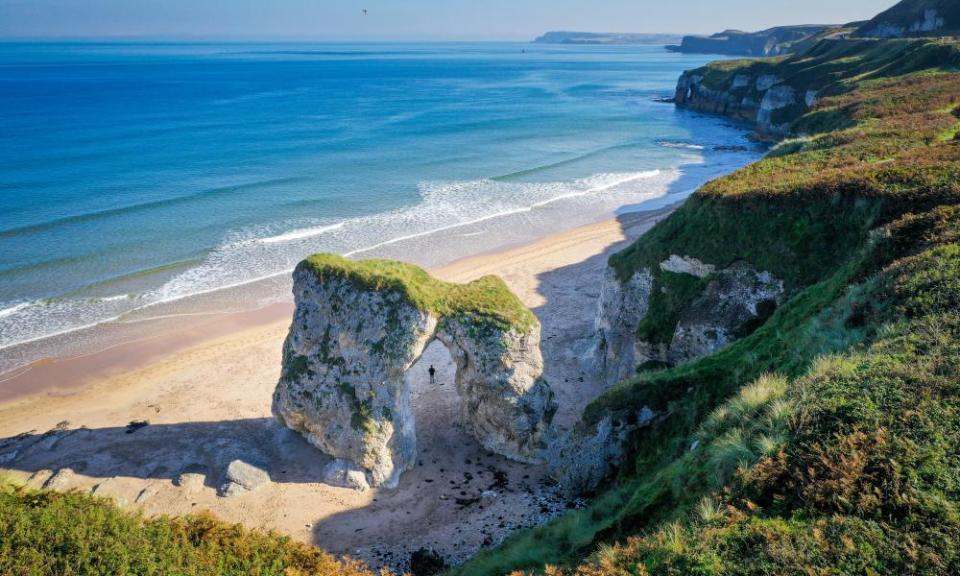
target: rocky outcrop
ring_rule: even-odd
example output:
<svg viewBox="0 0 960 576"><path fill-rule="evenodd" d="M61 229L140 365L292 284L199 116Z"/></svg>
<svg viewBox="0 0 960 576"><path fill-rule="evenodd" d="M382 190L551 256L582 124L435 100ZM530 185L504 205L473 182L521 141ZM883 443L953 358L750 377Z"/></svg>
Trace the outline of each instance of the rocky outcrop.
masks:
<svg viewBox="0 0 960 576"><path fill-rule="evenodd" d="M690 256L672 254L652 269L640 267L624 283L612 268L608 269L601 292L596 323L597 334L596 359L598 372L609 386L636 374L638 366L651 363L662 366L677 365L714 353L752 332L773 313L782 300L784 292L783 282L742 262L721 269ZM558 441L551 452L550 472L568 496L594 491L622 463L629 438L638 430L651 424L660 416L647 406L632 414L611 414L591 425L580 424ZM681 310L669 342L647 342L638 337L639 328L654 306L654 290L670 290L657 279L664 275L690 275L702 282L703 288Z"/></svg>
<svg viewBox="0 0 960 576"><path fill-rule="evenodd" d="M559 484L563 493L569 497L591 492L597 489L605 479L621 465L625 454L625 449L629 436L637 430L648 425L654 420L655 414L649 408L645 407L631 419L608 416L591 428L575 428L557 442L550 459L550 474Z"/></svg>
<svg viewBox="0 0 960 576"><path fill-rule="evenodd" d="M785 135L789 133L790 122L778 118L777 111L796 105L798 101L796 91L789 85L775 85L764 92L756 120L761 130L769 134Z"/></svg>
<svg viewBox="0 0 960 576"><path fill-rule="evenodd" d="M701 295L686 308L678 323L668 350L667 362L676 365L711 354L727 346L739 338L749 334L759 321L766 320L781 302L784 290L783 283L766 272L759 272L741 262L715 274Z"/></svg>
<svg viewBox="0 0 960 576"><path fill-rule="evenodd" d="M761 73L754 75L741 73L720 81L711 82L703 71L684 72L679 80L674 99L678 106L726 116L755 124L758 132L764 135L780 137L788 135L793 115L779 115L778 111L802 105L808 108L816 103L816 90L812 99L804 91L804 98L798 97L798 90L784 83L784 79L772 74Z"/></svg>
<svg viewBox="0 0 960 576"><path fill-rule="evenodd" d="M742 78L737 88L719 87L713 87L705 83L705 76L695 73L684 73L679 80L676 90L674 100L677 105L681 107L690 108L709 113L723 115L739 120L752 122L756 120L759 109L759 100L751 96L750 81L744 82Z"/></svg>
<svg viewBox="0 0 960 576"><path fill-rule="evenodd" d="M737 30L729 30L708 36L684 36L680 44L666 47L670 51L685 53L716 54L761 57L792 53L807 46L809 41L815 36L831 27L822 25L799 25L778 27L756 32L745 32Z"/></svg>
<svg viewBox="0 0 960 576"><path fill-rule="evenodd" d="M207 470L205 466L201 464L192 464L187 466L174 477L174 485L179 487L188 492L196 492L202 489L206 483L207 475Z"/></svg>
<svg viewBox="0 0 960 576"><path fill-rule="evenodd" d="M539 463L543 461L548 435L548 426L556 410L556 406L551 389L542 377L543 361L539 346L540 330L539 323L525 332L492 330L466 318L447 318L442 321L436 336L450 351L457 368L455 379L457 389L461 399L461 420L486 449L522 462Z"/></svg>
<svg viewBox="0 0 960 576"><path fill-rule="evenodd" d="M609 385L634 375L638 366L652 362L661 365L677 365L716 352L749 333L770 316L782 300L784 289L783 283L767 272L756 271L743 261L721 270L690 256L672 255L659 264L660 273L691 275L705 282L705 288L681 311L670 342L647 342L637 337L638 327L650 311L652 290L668 290L658 286L650 269L642 268L635 272L627 283L623 283L610 268L607 273L601 294L596 323L597 333L596 358L599 372Z"/></svg>
<svg viewBox="0 0 960 576"><path fill-rule="evenodd" d="M602 374L607 384L613 384L633 374L638 364L636 349L636 328L647 313L653 282L653 275L647 270L641 270L636 273L625 283L621 282L612 268L608 268L605 275L599 300L596 327L598 338L596 358L598 373Z"/></svg>
<svg viewBox="0 0 960 576"><path fill-rule="evenodd" d="M497 315L497 307L522 308L499 280L488 278L463 286L441 283L412 266L376 261L352 263L329 255L303 262L294 273L295 316L284 346L282 375L273 397L273 413L283 424L301 433L318 449L363 471L370 486L396 487L401 473L414 467L417 451L415 425L408 386L403 376L434 338L446 345L457 366L456 381L463 423L486 449L523 462L542 462L555 406L550 388L542 378L539 323L528 311Z"/></svg>
<svg viewBox="0 0 960 576"><path fill-rule="evenodd" d="M220 494L225 497L235 497L247 492L254 491L270 483L270 476L265 466L252 464L239 459L231 461L226 471L224 484L220 487Z"/></svg>
<svg viewBox="0 0 960 576"><path fill-rule="evenodd" d="M69 468L62 468L46 480L42 486L44 489L51 490L64 491L68 489L75 477L75 474L73 470Z"/></svg>
<svg viewBox="0 0 960 576"><path fill-rule="evenodd" d="M695 258L687 256L682 257L677 255L671 255L668 259L660 263L659 268L664 271L680 274L686 274L702 278L706 278L715 273L716 267L712 265L706 264Z"/></svg>
<svg viewBox="0 0 960 576"><path fill-rule="evenodd" d="M323 474L323 482L329 485L337 487L346 488L358 491L367 491L369 488L365 472L350 461L341 459L335 459L328 464L324 469Z"/></svg>

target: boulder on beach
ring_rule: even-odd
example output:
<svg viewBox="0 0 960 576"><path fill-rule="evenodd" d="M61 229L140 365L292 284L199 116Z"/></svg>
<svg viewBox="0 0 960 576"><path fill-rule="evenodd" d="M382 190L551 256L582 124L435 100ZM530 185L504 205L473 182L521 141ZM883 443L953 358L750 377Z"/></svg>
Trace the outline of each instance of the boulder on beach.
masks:
<svg viewBox="0 0 960 576"><path fill-rule="evenodd" d="M336 487L347 488L359 491L367 491L370 487L364 471L348 460L340 459L335 459L326 466L323 471L323 482L329 485Z"/></svg>
<svg viewBox="0 0 960 576"><path fill-rule="evenodd" d="M229 463L225 476L226 480L220 489L220 495L227 497L236 496L243 493L256 490L269 483L270 479L268 471L263 467L246 462L242 460L236 459Z"/></svg>

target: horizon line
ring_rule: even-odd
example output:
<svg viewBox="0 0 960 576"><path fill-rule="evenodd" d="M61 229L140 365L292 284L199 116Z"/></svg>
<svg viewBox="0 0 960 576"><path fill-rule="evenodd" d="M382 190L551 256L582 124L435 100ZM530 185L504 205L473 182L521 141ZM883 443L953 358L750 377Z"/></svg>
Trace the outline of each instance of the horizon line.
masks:
<svg viewBox="0 0 960 576"><path fill-rule="evenodd" d="M296 36L196 35L130 35L84 36L63 35L55 36L0 36L0 43L23 42L74 42L78 43L111 42L121 43L130 42L307 42L453 42L532 42L540 36L552 32L600 34L626 34L642 36L672 36L681 37L695 34L674 32L601 32L581 30L549 30L532 36L430 36L412 37L408 36L326 37Z"/></svg>

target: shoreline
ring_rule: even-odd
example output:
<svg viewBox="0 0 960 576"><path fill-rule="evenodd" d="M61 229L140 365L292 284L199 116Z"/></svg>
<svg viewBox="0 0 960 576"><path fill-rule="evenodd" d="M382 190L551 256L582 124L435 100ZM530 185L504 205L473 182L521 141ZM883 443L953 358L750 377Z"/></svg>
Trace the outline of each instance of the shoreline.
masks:
<svg viewBox="0 0 960 576"><path fill-rule="evenodd" d="M35 397L70 395L97 381L137 369L168 356L240 331L258 327L265 329L275 324L289 323L293 310L293 301L284 301L249 310L186 314L177 318L187 326L159 326L159 332L127 339L100 349L73 355L45 357L20 368L0 375L0 407L31 400ZM583 236L619 222L639 221L672 211L680 203L674 203L662 208L632 212L554 233L531 241L510 243L501 247L458 258L447 264L427 270L444 281L464 283L486 274L495 274L503 257L520 256L543 245L570 246L566 238ZM161 324L169 317L146 321ZM471 273L471 269L485 271L481 273Z"/></svg>
<svg viewBox="0 0 960 576"><path fill-rule="evenodd" d="M282 304L250 313L234 313L81 357L44 363L13 379L19 387L44 380L62 385L0 402L0 472L33 487L88 491L149 515L181 515L207 510L226 520L259 529L272 530L330 551L403 571L411 552L423 547L435 549L456 564L522 528L540 524L566 511L568 503L548 478L546 467L525 465L484 450L459 422L459 400L454 383L455 366L445 347L431 345L408 372L417 430L419 466L404 474L398 489L357 492L320 483L323 469L330 458L275 422L270 412L271 396L280 373L282 340L286 337L292 305ZM583 359L593 345L595 310L607 258L672 212L673 206L654 211L632 213L556 233L521 246L460 259L429 272L446 281L465 282L490 273L498 274L541 321L546 379L552 383L560 408L553 422L560 430L572 425L585 406L606 388L585 371ZM266 463L272 482L256 491L228 499L218 494L226 467L234 458ZM438 366L437 386L427 385L426 365ZM507 478L491 498L491 479Z"/></svg>
<svg viewBox="0 0 960 576"><path fill-rule="evenodd" d="M290 302L290 280L293 264L309 253L328 251L365 258L374 257L406 261L434 270L461 259L508 250L557 233L558 226L568 229L595 223L627 213L644 213L680 203L706 181L739 167L753 158L752 151L712 156L697 152L678 166L641 172L624 172L634 176L573 194L530 203L522 208L464 221L463 213L447 225L412 234L402 235L359 249L336 249L337 238L299 246L295 244L257 256L259 241L221 243L183 274L174 275L162 285L162 298L146 285L114 287L124 295L110 298L95 297L75 311L73 308L86 300L69 297L51 300L49 311L41 299L17 305L26 311L2 314L0 330L6 336L0 354L0 401L22 394L23 390L5 391L2 384L49 361L80 356L150 338L185 325L194 326L226 313L256 310L277 302ZM244 258L265 258L263 266L242 266ZM105 300L120 298L116 309L101 309ZM192 270L200 280L179 279ZM624 182L630 182L628 189L617 189ZM602 174L607 180L620 173ZM250 270L248 276L235 270Z"/></svg>

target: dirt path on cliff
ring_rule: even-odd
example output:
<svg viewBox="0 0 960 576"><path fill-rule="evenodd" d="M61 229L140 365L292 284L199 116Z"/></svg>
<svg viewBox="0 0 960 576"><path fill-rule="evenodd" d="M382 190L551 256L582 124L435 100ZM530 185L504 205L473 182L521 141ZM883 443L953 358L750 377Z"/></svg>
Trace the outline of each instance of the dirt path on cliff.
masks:
<svg viewBox="0 0 960 576"><path fill-rule="evenodd" d="M91 384L0 405L0 471L38 487L51 480L58 488L91 491L151 514L183 514L204 510L251 527L271 529L335 552L402 569L413 550L430 547L452 562L459 562L485 546L493 545L518 528L540 523L567 508L548 481L544 467L522 465L485 451L456 422L458 400L453 381L453 365L445 349L435 343L409 372L420 451L418 466L403 476L399 489L358 492L328 486L317 481L328 459L294 434L278 426L270 416L271 395L280 372L280 349L289 321L289 316L214 335L180 350L149 350L141 363L126 357L121 368L98 375ZM561 428L571 425L587 402L603 390L587 368L597 300L607 257L630 239L637 238L667 212L630 215L561 233L528 245L462 260L433 272L444 280L464 282L486 274L498 274L541 319L547 379L554 388L560 407L555 423ZM228 499L217 495L227 465L236 458L268 466L272 482L255 490ZM84 360L59 362L44 373L66 383L83 376ZM438 368L436 385L431 386L426 370L431 363ZM101 368L104 358L86 359Z"/></svg>

